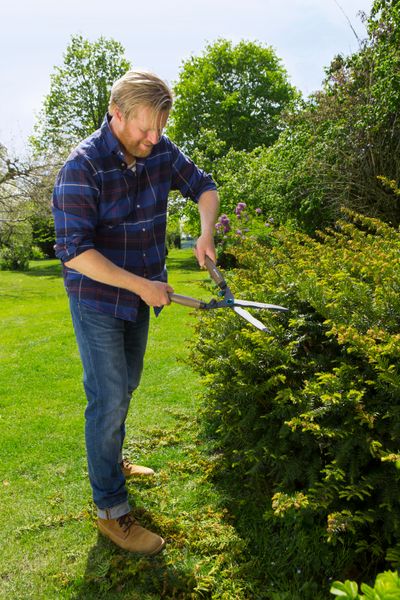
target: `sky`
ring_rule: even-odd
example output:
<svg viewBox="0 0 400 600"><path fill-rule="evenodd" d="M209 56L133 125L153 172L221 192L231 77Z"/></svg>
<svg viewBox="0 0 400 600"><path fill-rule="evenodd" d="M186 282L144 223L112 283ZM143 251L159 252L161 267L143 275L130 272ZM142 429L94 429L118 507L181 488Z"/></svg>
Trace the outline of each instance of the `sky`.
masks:
<svg viewBox="0 0 400 600"><path fill-rule="evenodd" d="M358 50L358 42L352 27L360 39L366 38L366 29L359 15L360 10L369 15L373 0L156 0L121 2L98 0L21 0L3 3L1 10L0 69L1 90L0 95L0 141L14 155L23 156L27 141L50 87L50 78L55 66L63 65L63 55L73 34L79 34L93 42L101 36L115 39L123 45L126 57L134 67L146 68L156 73L172 85L178 78L182 63L191 56L203 54L206 45L220 38L229 39L235 44L242 40L253 41L273 48L287 72L291 83L306 96L321 88L325 69L336 54L347 55Z"/></svg>

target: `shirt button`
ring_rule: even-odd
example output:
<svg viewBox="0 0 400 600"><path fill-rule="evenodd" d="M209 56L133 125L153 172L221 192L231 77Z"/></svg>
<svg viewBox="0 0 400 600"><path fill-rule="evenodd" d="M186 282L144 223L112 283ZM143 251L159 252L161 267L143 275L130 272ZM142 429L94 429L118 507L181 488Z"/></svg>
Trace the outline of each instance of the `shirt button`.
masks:
<svg viewBox="0 0 400 600"><path fill-rule="evenodd" d="M143 253L143 257L146 257L146 253L144 251Z"/></svg>
<svg viewBox="0 0 400 600"><path fill-rule="evenodd" d="M124 169L127 167L127 164L123 162L122 164L121 162L121 168Z"/></svg>
<svg viewBox="0 0 400 600"><path fill-rule="evenodd" d="M144 228L142 228L142 232L145 232L147 230Z"/></svg>
<svg viewBox="0 0 400 600"><path fill-rule="evenodd" d="M136 208L140 208L140 204L135 205L138 207Z"/></svg>

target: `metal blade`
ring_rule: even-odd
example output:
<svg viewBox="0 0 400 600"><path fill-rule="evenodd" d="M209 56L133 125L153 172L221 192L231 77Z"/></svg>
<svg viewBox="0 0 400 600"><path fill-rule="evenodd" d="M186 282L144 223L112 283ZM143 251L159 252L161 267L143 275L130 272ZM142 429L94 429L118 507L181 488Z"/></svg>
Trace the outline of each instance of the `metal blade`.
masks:
<svg viewBox="0 0 400 600"><path fill-rule="evenodd" d="M269 304L251 301L241 300L239 300L235 298L234 303L235 306L253 307L255 308L275 310L283 312L286 312L290 309L277 305Z"/></svg>
<svg viewBox="0 0 400 600"><path fill-rule="evenodd" d="M260 330L266 332L271 333L268 329L262 322L255 318L247 311L242 308L234 306L233 305L233 310L238 314L245 319L254 326Z"/></svg>

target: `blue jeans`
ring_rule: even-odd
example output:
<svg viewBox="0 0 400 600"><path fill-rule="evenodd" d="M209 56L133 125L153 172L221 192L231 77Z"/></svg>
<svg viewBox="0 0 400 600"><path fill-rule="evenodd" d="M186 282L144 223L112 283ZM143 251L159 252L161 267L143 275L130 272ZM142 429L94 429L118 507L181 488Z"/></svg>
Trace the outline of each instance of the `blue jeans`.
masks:
<svg viewBox="0 0 400 600"><path fill-rule="evenodd" d="M70 297L70 308L76 337L83 366L84 376L83 381L87 399L87 405L85 413L85 434L89 477L93 492L93 499L98 509L98 517L103 518L117 518L130 511L124 477L120 465L122 458L122 450L125 434L125 422L132 394L139 384L143 367L143 360L147 342L149 322L149 307L143 303L140 305L137 322L132 322L118 319L85 306L74 297Z"/></svg>

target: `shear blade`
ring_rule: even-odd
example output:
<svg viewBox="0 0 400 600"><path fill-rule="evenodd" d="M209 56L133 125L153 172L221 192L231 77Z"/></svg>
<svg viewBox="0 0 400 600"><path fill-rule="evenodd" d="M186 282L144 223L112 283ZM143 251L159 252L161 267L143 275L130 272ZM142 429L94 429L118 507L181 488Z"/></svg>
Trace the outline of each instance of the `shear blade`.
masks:
<svg viewBox="0 0 400 600"><path fill-rule="evenodd" d="M234 305L236 306L251 307L263 309L277 310L278 311L287 312L288 310L287 308L277 305L263 303L251 301L241 300L234 299Z"/></svg>
<svg viewBox="0 0 400 600"><path fill-rule="evenodd" d="M262 322L255 318L247 311L242 308L236 306L232 306L233 310L239 315L245 319L254 326L260 330L265 332L269 332L269 331Z"/></svg>

